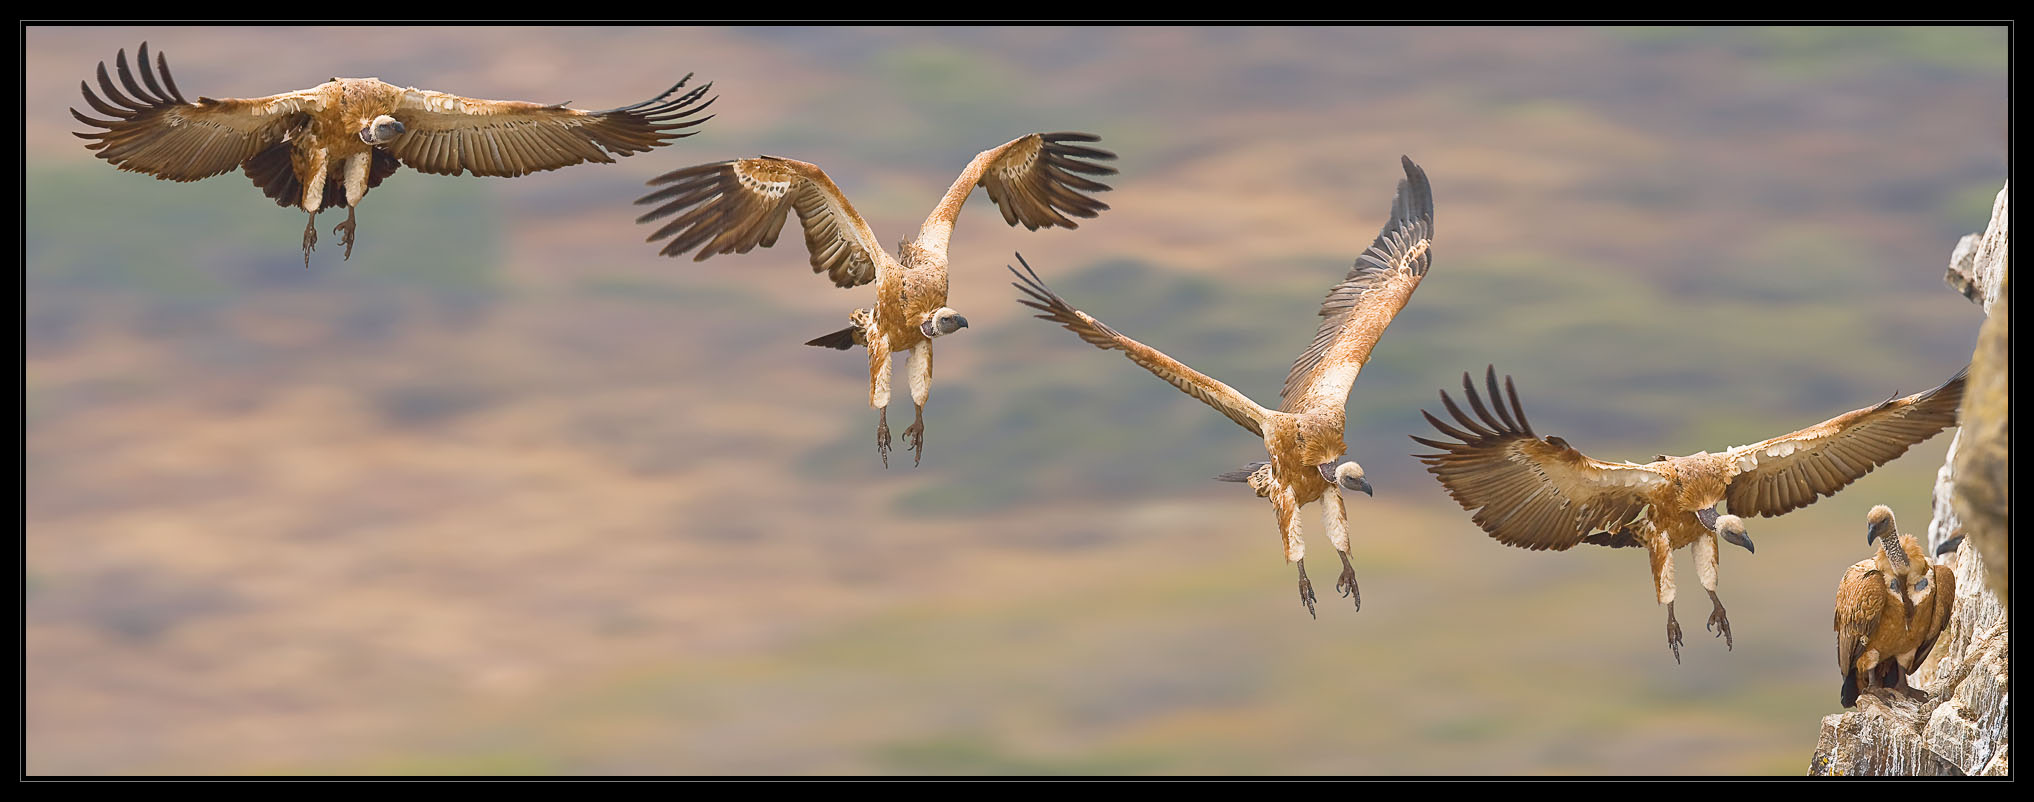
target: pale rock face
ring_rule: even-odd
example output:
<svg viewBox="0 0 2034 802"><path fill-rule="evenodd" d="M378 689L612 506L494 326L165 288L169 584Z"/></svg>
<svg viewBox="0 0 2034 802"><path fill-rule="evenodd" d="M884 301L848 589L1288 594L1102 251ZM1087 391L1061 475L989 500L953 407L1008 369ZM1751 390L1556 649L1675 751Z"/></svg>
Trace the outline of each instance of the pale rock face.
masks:
<svg viewBox="0 0 2034 802"><path fill-rule="evenodd" d="M1810 775L2005 775L2009 772L2007 716L2008 636L2004 595L2007 487L2004 480L2006 409L2006 195L2003 188L1994 207L1994 219L1983 237L1966 237L1952 257L1951 273L1966 277L1961 288L1953 277L1950 284L1983 302L1990 314L1980 330L1959 431L1936 481L1934 515L1929 528L1929 553L1961 529L1967 537L1959 549L1939 559L1953 569L1958 579L1954 611L1929 657L1908 680L1928 696L1924 701L1881 691L1866 691L1854 711L1826 717L1809 770Z"/></svg>

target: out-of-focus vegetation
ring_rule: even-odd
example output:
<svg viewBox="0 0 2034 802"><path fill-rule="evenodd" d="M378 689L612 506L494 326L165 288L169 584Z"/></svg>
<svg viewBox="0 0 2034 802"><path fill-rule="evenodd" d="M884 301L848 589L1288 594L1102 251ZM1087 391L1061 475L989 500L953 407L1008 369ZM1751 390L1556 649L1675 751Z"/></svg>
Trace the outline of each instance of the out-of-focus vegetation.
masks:
<svg viewBox="0 0 2034 802"><path fill-rule="evenodd" d="M1723 555L1722 589L1742 652L1693 629L1679 666L1667 655L1643 557L1625 549L1531 554L1485 538L1410 456L1436 392L1489 363L1514 376L1533 425L1603 459L1635 459L1747 443L1944 380L1967 359L1980 315L1939 281L1955 237L1982 226L2006 168L2003 29L481 29L28 29L24 280L28 767L32 773L1799 773L1834 697L1827 605L1870 503L1921 516L1946 435L1805 511L1750 523L1760 551ZM304 214L275 206L238 174L178 185L109 169L68 137L79 78L144 38L167 56L186 95L254 96L348 74L485 97L621 106L691 70L722 94L700 135L645 155L509 180L398 173L366 197L353 259L344 261L327 210L308 271L297 252ZM1032 130L1091 130L1121 156L1108 211L1075 231L1010 229L977 193L954 236L953 302L974 325L939 344L923 467L876 462L865 355L803 347L870 299L812 276L794 231L773 248L697 261L657 257L633 219L644 179L690 164L770 152L822 164L889 245L906 236L972 154ZM1018 250L1070 303L1268 404L1317 325L1320 299L1377 231L1405 153L1429 170L1438 201L1435 267L1354 385L1348 442L1379 490L1349 503L1364 610L1324 594L1318 621L1302 612L1265 503L1210 476L1263 456L1255 437L1126 361L1028 315L1002 269ZM1310 567L1324 590L1337 566L1309 507ZM893 432L912 415L899 374Z"/></svg>

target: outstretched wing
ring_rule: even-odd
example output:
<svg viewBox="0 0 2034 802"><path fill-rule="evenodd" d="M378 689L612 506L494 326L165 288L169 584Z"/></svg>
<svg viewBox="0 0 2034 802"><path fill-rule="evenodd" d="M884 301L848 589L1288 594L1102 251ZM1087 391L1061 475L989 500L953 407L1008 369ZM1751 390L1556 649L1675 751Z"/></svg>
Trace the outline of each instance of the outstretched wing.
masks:
<svg viewBox="0 0 2034 802"><path fill-rule="evenodd" d="M196 103L186 100L172 79L164 57L159 53L152 69L145 41L137 51L139 83L122 50L115 57L121 88L115 88L102 61L95 76L105 99L95 95L88 83L80 82L84 99L93 110L112 119L96 119L71 108L75 119L101 131L73 134L91 142L85 146L116 167L178 182L193 181L229 172L272 145L277 144L321 106L316 92L308 90L250 99L200 97Z"/></svg>
<svg viewBox="0 0 2034 802"><path fill-rule="evenodd" d="M1023 225L1029 230L1055 226L1078 228L1072 217L1094 218L1109 205L1085 194L1110 190L1110 186L1083 176L1115 174L1115 168L1094 162L1117 158L1112 152L1077 143L1100 141L1098 136L1077 132L1033 133L976 155L923 224L916 245L944 253L960 209L977 184L984 188L1009 225Z"/></svg>
<svg viewBox="0 0 2034 802"><path fill-rule="evenodd" d="M1874 566L1874 561L1867 559L1849 567L1840 583L1833 619L1839 671L1847 673L1854 669L1853 662L1876 631L1885 608L1888 591L1884 577Z"/></svg>
<svg viewBox="0 0 2034 802"><path fill-rule="evenodd" d="M672 257L698 247L695 262L717 253L745 253L759 245L767 248L775 243L789 210L795 209L803 227L814 273L825 273L840 287L858 286L874 279L882 249L870 228L828 176L816 164L767 156L695 166L665 174L649 181L650 186L668 185L635 201L636 205L663 204L636 219L641 224L679 214L651 234L646 241L671 238L659 252Z"/></svg>
<svg viewBox="0 0 2034 802"><path fill-rule="evenodd" d="M1955 423L1966 380L1967 366L1942 385L1929 391L1853 411L1796 432L1726 451L1734 473L1724 495L1730 513L1742 516L1776 516L1810 504L1821 496L1828 496Z"/></svg>
<svg viewBox="0 0 2034 802"><path fill-rule="evenodd" d="M1254 434L1262 436L1262 421L1271 413L1236 390L1189 367L1150 347L1116 332L1100 321L1073 308L1049 289L1019 254L1018 259L1025 269L1025 273L1009 268L1020 282L1012 284L1029 296L1031 300L1019 299L1019 303L1045 313L1034 316L1060 324L1098 348L1123 351L1130 360L1183 391L1209 405Z"/></svg>
<svg viewBox="0 0 2034 802"><path fill-rule="evenodd" d="M1282 391L1282 410L1289 412L1345 404L1352 384L1386 327L1405 305L1429 268L1433 230L1433 199L1424 169L1402 156L1405 178L1399 182L1390 217L1371 246L1359 256L1345 279L1331 290L1318 313L1324 319L1310 347L1294 362Z"/></svg>
<svg viewBox="0 0 2034 802"><path fill-rule="evenodd" d="M690 78L690 74L670 89L649 101L602 111L590 111L519 101L484 100L413 88L404 90L391 114L407 129L385 147L405 165L425 173L455 175L468 171L481 176L513 177L588 162L612 163L618 157L646 151L693 134L685 130L712 118L695 116L711 105L713 98L700 102L710 83L673 98Z"/></svg>
<svg viewBox="0 0 2034 802"><path fill-rule="evenodd" d="M1440 399L1462 428L1458 429L1422 410L1430 424L1459 443L1412 436L1413 440L1442 452L1418 456L1464 509L1472 510L1475 523L1500 542L1533 550L1571 548L1593 532L1616 532L1639 521L1647 505L1646 493L1665 487L1666 477L1647 466L1603 462L1583 455L1558 437L1538 437L1527 422L1510 377L1505 378L1504 395L1499 394L1493 366L1487 371L1486 382L1495 412L1484 406L1467 372L1463 378L1464 394L1477 416L1471 419L1442 390Z"/></svg>

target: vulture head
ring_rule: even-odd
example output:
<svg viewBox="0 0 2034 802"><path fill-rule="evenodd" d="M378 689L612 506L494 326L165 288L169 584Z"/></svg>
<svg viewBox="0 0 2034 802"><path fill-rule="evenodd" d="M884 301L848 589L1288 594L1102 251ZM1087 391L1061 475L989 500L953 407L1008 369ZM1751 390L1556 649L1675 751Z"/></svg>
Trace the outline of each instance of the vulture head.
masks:
<svg viewBox="0 0 2034 802"><path fill-rule="evenodd" d="M1749 552L1755 553L1755 549L1752 541L1747 534L1743 521L1739 516L1726 514L1718 517L1715 523L1715 531L1726 541L1744 548Z"/></svg>
<svg viewBox="0 0 2034 802"><path fill-rule="evenodd" d="M1325 480L1351 492L1361 492L1367 495L1374 496L1373 488L1366 478L1364 470L1357 462L1345 456L1333 462L1316 466Z"/></svg>
<svg viewBox="0 0 2034 802"><path fill-rule="evenodd" d="M406 127L400 121L389 115L384 114L376 117L359 134L361 140L371 145L382 145L390 142L406 131Z"/></svg>
<svg viewBox="0 0 2034 802"><path fill-rule="evenodd" d="M1876 505L1869 512L1867 518L1867 544L1877 541L1889 541L1895 544L1889 551L1898 551L1896 523L1892 512L1886 505Z"/></svg>
<svg viewBox="0 0 2034 802"><path fill-rule="evenodd" d="M941 307L928 316L920 325L921 333L929 339L952 333L969 325L966 319L950 307Z"/></svg>

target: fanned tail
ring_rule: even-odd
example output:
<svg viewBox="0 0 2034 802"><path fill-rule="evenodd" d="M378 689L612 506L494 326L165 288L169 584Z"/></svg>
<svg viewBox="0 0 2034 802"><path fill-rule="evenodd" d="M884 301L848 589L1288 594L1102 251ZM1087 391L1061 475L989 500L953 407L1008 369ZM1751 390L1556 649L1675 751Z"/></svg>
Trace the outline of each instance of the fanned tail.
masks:
<svg viewBox="0 0 2034 802"><path fill-rule="evenodd" d="M1240 469L1223 473L1214 477L1217 481L1240 483L1246 483L1252 475L1268 463L1264 462L1254 462Z"/></svg>
<svg viewBox="0 0 2034 802"><path fill-rule="evenodd" d="M848 350L861 343L857 336L859 332L859 326L850 326L806 342L805 345L823 347L838 350Z"/></svg>

